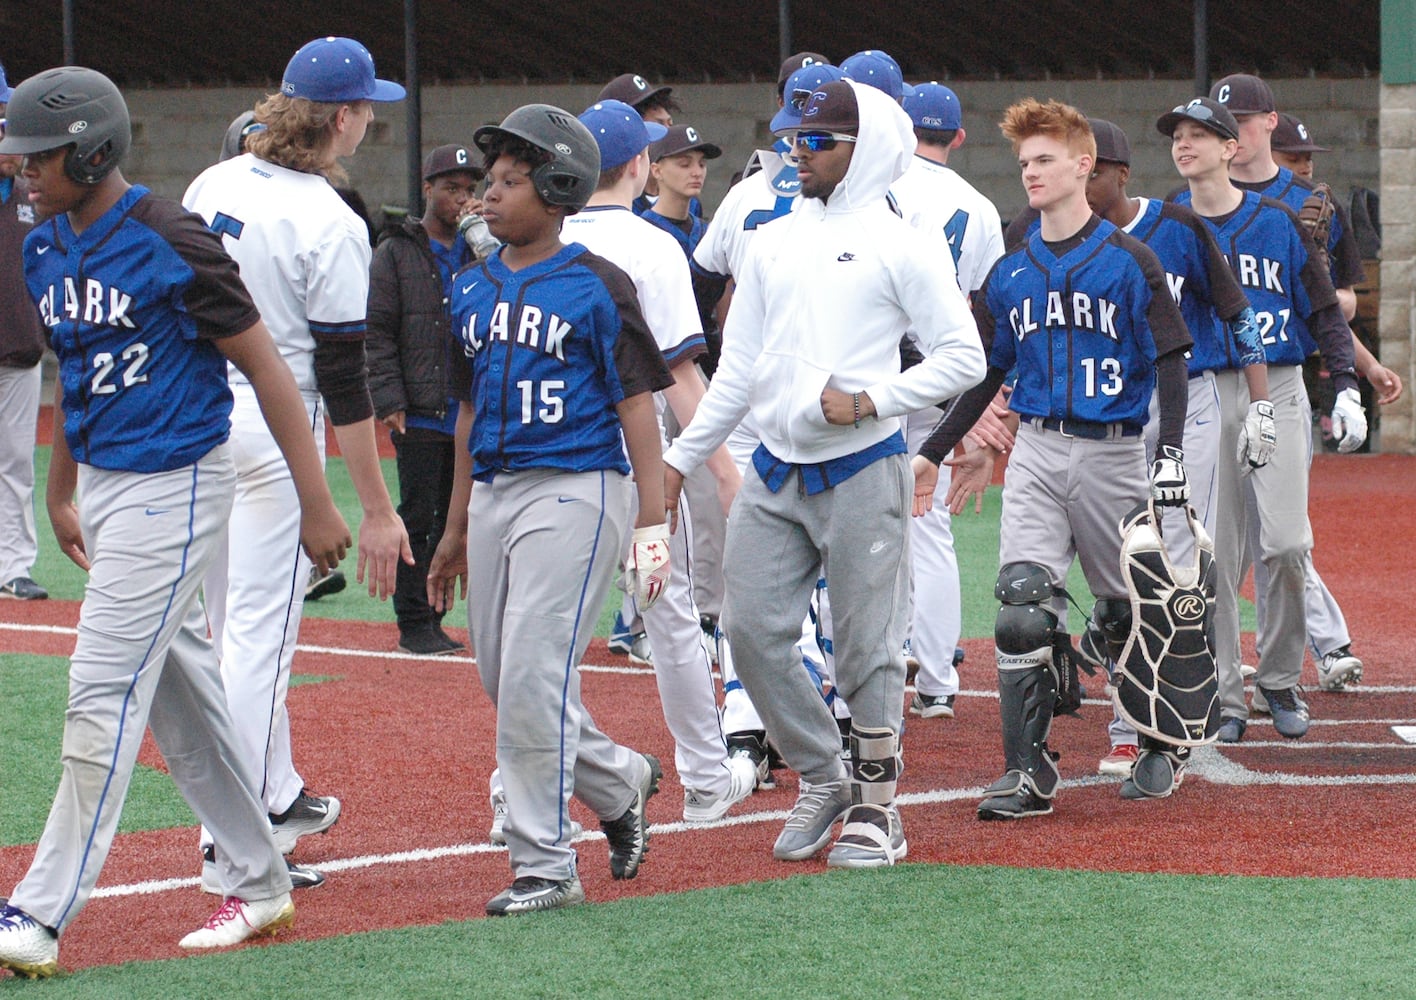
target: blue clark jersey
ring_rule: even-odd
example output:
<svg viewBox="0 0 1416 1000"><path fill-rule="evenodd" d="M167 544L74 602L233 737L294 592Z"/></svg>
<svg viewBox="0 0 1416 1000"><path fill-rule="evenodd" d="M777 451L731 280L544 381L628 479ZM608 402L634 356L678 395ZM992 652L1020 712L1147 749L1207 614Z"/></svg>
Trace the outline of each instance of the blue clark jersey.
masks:
<svg viewBox="0 0 1416 1000"><path fill-rule="evenodd" d="M474 423L469 441L475 480L490 481L498 472L551 468L577 472L605 469L629 474L616 407L624 398L669 387L674 381L640 311L633 284L623 271L573 242L547 260L514 272L502 264L501 251L455 276L451 308L454 325L469 363L454 370L454 391L474 407Z"/></svg>
<svg viewBox="0 0 1416 1000"><path fill-rule="evenodd" d="M974 306L982 337L991 343L989 365L1004 372L1016 367L1017 378L1009 406L1024 416L1144 425L1155 380L1155 358L1190 345L1190 339L1154 253L1095 215L1077 236L1058 245L1060 257L1037 230L997 262Z"/></svg>
<svg viewBox="0 0 1416 1000"><path fill-rule="evenodd" d="M1315 348L1315 342L1307 321L1314 312L1335 302L1332 286L1314 257L1310 256L1296 216L1287 206L1247 190L1238 208L1226 217L1204 218L1254 310L1268 365L1298 366ZM1190 203L1190 192L1184 191L1175 199L1182 204ZM1313 291L1323 300L1315 302Z"/></svg>
<svg viewBox="0 0 1416 1000"><path fill-rule="evenodd" d="M235 265L199 217L134 185L110 210L77 236L63 213L32 229L24 244L25 278L59 362L65 439L75 461L108 470L155 473L187 466L227 439L232 402L225 360L211 340L241 333L261 320Z"/></svg>

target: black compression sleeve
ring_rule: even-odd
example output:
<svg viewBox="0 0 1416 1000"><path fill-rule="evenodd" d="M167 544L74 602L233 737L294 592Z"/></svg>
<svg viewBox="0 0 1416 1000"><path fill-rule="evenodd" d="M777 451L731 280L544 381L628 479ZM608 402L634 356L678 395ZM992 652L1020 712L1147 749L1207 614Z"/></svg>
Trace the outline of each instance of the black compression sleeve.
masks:
<svg viewBox="0 0 1416 1000"><path fill-rule="evenodd" d="M982 382L948 404L943 417L917 453L938 465L949 457L953 449L979 418L996 394L1006 378L1007 372L990 365Z"/></svg>
<svg viewBox="0 0 1416 1000"><path fill-rule="evenodd" d="M373 417L374 410L367 383L367 369L364 343L362 339L347 340L317 340L313 360L316 385L324 399L332 425L345 426Z"/></svg>
<svg viewBox="0 0 1416 1000"><path fill-rule="evenodd" d="M1156 362L1159 423L1157 447L1171 446L1183 450L1184 429L1188 400L1188 372L1183 350L1174 350L1158 358Z"/></svg>

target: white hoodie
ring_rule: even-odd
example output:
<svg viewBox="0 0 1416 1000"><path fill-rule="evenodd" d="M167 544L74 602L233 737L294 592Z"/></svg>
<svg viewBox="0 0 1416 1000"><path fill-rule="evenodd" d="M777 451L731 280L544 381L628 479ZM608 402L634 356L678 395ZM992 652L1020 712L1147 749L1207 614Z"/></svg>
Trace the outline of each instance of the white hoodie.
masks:
<svg viewBox="0 0 1416 1000"><path fill-rule="evenodd" d="M952 271L952 257L942 235L918 232L889 209L886 192L908 166L916 145L911 122L901 108L877 89L852 83L861 122L851 164L828 200L802 198L793 213L763 226L748 253L727 320L721 362L694 419L664 455L666 462L685 474L704 461L749 411L769 452L793 464L819 463L858 452L901 430L899 417L957 395L982 380L987 365L974 321ZM843 392L867 392L879 416L862 420L859 427L827 424L819 398L827 385ZM926 361L902 374L897 345L907 329L915 330Z"/></svg>

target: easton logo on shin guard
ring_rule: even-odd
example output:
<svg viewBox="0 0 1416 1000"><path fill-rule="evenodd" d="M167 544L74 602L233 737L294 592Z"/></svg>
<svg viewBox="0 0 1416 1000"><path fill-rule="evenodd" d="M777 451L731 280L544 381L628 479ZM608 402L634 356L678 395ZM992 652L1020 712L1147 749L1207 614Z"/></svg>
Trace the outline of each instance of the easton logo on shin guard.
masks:
<svg viewBox="0 0 1416 1000"><path fill-rule="evenodd" d="M1170 562L1152 503L1124 519L1121 565L1127 584L1132 612L1132 629L1119 657L1113 679L1115 705L1122 717L1141 733L1174 746L1195 746L1212 742L1218 733L1220 714L1212 625L1215 596L1212 541L1187 505L1184 517L1195 540L1196 559L1191 566L1177 567Z"/></svg>

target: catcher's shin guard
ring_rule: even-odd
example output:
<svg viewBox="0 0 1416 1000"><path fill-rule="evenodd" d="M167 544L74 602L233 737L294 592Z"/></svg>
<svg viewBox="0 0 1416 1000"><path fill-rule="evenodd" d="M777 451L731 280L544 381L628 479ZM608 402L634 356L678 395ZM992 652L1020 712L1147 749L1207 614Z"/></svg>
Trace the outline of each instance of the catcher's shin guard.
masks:
<svg viewBox="0 0 1416 1000"><path fill-rule="evenodd" d="M1181 784L1183 773L1190 759L1190 748L1173 746L1144 735L1140 735L1140 752L1131 774L1123 784L1121 791L1122 797L1130 799L1167 797Z"/></svg>
<svg viewBox="0 0 1416 1000"><path fill-rule="evenodd" d="M853 724L849 735L852 782L852 803L865 803L888 806L894 802L898 779L903 769L899 740L891 729L861 727Z"/></svg>
<svg viewBox="0 0 1416 1000"><path fill-rule="evenodd" d="M1214 741L1221 723L1213 637L1214 584L1213 543L1188 506L1185 518L1195 538L1196 560L1186 568L1173 566L1159 531L1155 508L1147 504L1123 520L1122 566L1126 579L1132 613L1132 630L1119 656L1113 678L1114 701L1119 714L1139 732L1173 748L1202 745Z"/></svg>

